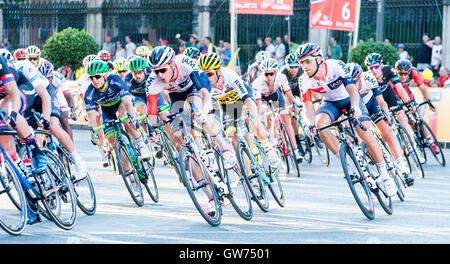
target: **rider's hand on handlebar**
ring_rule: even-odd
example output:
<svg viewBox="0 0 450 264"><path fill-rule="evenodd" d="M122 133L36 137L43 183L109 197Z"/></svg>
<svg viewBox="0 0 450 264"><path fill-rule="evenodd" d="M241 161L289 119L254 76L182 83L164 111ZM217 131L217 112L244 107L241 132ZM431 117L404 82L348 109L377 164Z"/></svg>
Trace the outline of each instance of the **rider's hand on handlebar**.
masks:
<svg viewBox="0 0 450 264"><path fill-rule="evenodd" d="M362 112L360 108L358 107L352 107L350 111L350 114L353 118L358 119L362 116Z"/></svg>

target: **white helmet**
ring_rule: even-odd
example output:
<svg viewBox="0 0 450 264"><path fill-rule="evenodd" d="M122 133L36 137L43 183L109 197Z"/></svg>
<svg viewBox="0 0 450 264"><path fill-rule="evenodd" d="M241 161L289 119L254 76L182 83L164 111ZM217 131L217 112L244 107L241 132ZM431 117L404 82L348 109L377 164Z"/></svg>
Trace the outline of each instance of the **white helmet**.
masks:
<svg viewBox="0 0 450 264"><path fill-rule="evenodd" d="M272 58L268 58L264 60L263 60L260 65L260 69L263 71L276 71L278 68L278 64L276 60Z"/></svg>
<svg viewBox="0 0 450 264"><path fill-rule="evenodd" d="M92 54L90 55L89 55L85 57L84 56L83 62L83 66L86 68L89 64L91 61L95 60L100 59L97 55L93 54Z"/></svg>
<svg viewBox="0 0 450 264"><path fill-rule="evenodd" d="M257 63L261 62L266 59L270 57L268 53L269 52L264 51L260 51L256 54L255 59L255 60Z"/></svg>
<svg viewBox="0 0 450 264"><path fill-rule="evenodd" d="M41 56L41 50L36 46L32 45L26 48L26 53L27 57L32 56L37 56L37 57Z"/></svg>
<svg viewBox="0 0 450 264"><path fill-rule="evenodd" d="M14 59L14 58L10 52L6 49L2 48L1 50L0 48L0 54L3 55L3 56L8 62L13 63Z"/></svg>

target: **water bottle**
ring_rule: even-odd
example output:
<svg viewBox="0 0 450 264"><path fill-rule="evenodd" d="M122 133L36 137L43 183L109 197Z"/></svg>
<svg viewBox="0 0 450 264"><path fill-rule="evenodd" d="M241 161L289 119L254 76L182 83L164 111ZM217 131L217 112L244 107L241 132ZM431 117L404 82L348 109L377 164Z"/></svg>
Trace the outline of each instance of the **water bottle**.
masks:
<svg viewBox="0 0 450 264"><path fill-rule="evenodd" d="M23 162L25 169L25 174L27 177L30 184L33 184L35 181L34 176L33 178L32 173L33 167L31 159L27 158L26 157L23 161Z"/></svg>
<svg viewBox="0 0 450 264"><path fill-rule="evenodd" d="M27 175L26 176L25 166L23 162L19 157L17 153L13 153L12 155L11 153L11 157L16 166L23 172L26 177Z"/></svg>

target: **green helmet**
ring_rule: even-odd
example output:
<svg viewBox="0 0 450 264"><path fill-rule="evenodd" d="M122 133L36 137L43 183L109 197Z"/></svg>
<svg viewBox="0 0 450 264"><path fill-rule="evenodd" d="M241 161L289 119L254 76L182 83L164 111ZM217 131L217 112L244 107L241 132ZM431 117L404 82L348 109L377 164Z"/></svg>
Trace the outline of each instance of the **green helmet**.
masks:
<svg viewBox="0 0 450 264"><path fill-rule="evenodd" d="M141 57L137 56L135 57L130 58L129 63L129 70L132 71L136 71L145 69L147 65L147 63L145 59Z"/></svg>
<svg viewBox="0 0 450 264"><path fill-rule="evenodd" d="M87 74L90 75L96 74L107 73L108 71L108 67L107 63L101 60L94 60L88 65L87 70Z"/></svg>

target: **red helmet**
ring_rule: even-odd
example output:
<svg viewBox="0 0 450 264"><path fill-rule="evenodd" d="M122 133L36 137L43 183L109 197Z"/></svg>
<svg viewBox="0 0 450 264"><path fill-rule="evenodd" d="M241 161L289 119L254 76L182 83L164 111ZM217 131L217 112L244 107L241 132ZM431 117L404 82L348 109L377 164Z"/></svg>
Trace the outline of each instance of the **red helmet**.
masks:
<svg viewBox="0 0 450 264"><path fill-rule="evenodd" d="M13 54L16 60L23 59L27 58L26 57L26 54L25 49L18 49L16 50L15 50Z"/></svg>
<svg viewBox="0 0 450 264"><path fill-rule="evenodd" d="M101 50L97 55L101 60L105 61L109 61L110 57L110 53L106 50Z"/></svg>

